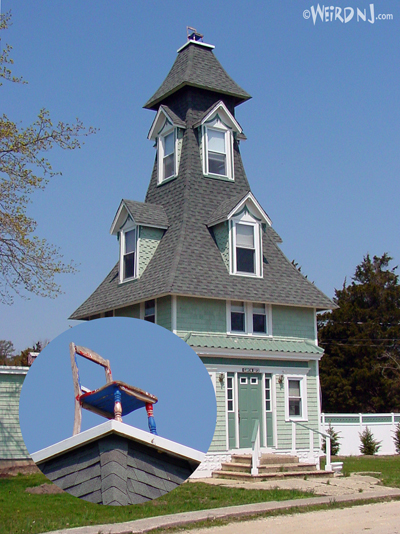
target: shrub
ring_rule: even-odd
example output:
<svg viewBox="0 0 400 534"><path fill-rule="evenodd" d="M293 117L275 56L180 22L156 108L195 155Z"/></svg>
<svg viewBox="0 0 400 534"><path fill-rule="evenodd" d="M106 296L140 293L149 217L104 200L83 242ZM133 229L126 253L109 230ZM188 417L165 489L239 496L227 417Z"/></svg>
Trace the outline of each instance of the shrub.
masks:
<svg viewBox="0 0 400 534"><path fill-rule="evenodd" d="M373 434L367 426L362 433L359 433L361 443L360 448L360 452L364 455L374 455L378 452L381 447L381 441L376 441L373 436Z"/></svg>
<svg viewBox="0 0 400 534"><path fill-rule="evenodd" d="M331 455L334 456L338 454L340 449L340 443L339 432L335 431L329 422L328 430L327 428L326 433L330 436L331 440ZM324 437L322 445L322 450L326 455L326 440Z"/></svg>
<svg viewBox="0 0 400 534"><path fill-rule="evenodd" d="M394 436L393 438L396 450L396 453L400 454L400 422L399 422L396 427L395 431L394 432Z"/></svg>

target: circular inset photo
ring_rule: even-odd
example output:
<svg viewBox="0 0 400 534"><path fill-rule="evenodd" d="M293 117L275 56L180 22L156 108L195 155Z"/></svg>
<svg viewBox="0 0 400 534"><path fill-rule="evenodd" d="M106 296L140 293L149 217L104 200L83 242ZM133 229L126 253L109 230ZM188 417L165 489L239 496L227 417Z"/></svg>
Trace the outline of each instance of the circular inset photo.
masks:
<svg viewBox="0 0 400 534"><path fill-rule="evenodd" d="M185 342L167 330L146 321L128 318L105 318L83 323L61 334L42 351L28 372L22 388L20 402L20 425L25 444L35 463L47 477L59 487L72 495L94 503L112 505L126 505L144 502L164 495L185 481L198 467L209 447L215 430L216 416L215 393L208 373L198 356Z"/></svg>

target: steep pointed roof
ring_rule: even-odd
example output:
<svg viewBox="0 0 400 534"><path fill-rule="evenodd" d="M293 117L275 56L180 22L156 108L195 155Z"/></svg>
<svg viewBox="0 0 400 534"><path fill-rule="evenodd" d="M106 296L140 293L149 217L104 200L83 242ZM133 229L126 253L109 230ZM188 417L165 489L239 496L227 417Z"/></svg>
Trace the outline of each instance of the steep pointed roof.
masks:
<svg viewBox="0 0 400 534"><path fill-rule="evenodd" d="M185 86L191 86L231 96L236 99L236 104L239 104L252 97L244 90L228 75L212 52L213 47L204 43L195 41L188 41L183 47L178 50L178 55L169 73L160 87L146 103L144 107L150 109L157 109L160 103L169 96Z"/></svg>

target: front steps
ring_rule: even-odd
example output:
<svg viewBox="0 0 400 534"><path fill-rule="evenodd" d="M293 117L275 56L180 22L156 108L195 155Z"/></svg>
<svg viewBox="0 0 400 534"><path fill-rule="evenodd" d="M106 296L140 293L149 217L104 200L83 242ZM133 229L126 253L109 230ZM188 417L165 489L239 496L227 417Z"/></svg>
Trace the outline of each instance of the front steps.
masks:
<svg viewBox="0 0 400 534"><path fill-rule="evenodd" d="M315 464L305 463L299 463L298 457L286 455L264 454L260 457L259 475L251 475L251 454L238 454L232 456L230 462L222 463L220 469L212 473L213 478L218 478L247 481L248 480L265 480L287 478L297 478L326 476L333 476L333 472L317 470Z"/></svg>

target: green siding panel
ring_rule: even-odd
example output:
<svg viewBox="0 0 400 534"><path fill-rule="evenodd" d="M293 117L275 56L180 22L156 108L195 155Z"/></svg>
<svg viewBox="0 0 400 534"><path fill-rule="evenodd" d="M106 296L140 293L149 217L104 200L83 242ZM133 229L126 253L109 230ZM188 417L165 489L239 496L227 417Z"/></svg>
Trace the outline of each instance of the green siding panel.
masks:
<svg viewBox="0 0 400 534"><path fill-rule="evenodd" d="M181 332L195 332L218 333L226 333L226 302L222 300L217 300L186 297L177 297L177 330Z"/></svg>
<svg viewBox="0 0 400 534"><path fill-rule="evenodd" d="M140 229L139 246L139 277L143 274L146 268L153 256L163 235L164 230L142 226Z"/></svg>
<svg viewBox="0 0 400 534"><path fill-rule="evenodd" d="M0 460L19 460L29 458L29 454L25 446L20 429L19 418L19 401L22 385L26 374L6 374L0 373Z"/></svg>
<svg viewBox="0 0 400 534"><path fill-rule="evenodd" d="M217 418L215 432L212 441L210 445L209 452L223 451L227 451L226 440L226 402L225 395L226 379L222 382L216 379L216 389L217 413Z"/></svg>
<svg viewBox="0 0 400 534"><path fill-rule="evenodd" d="M137 304L129 306L122 308L116 309L115 312L115 316L118 317L130 317L140 319L140 304Z"/></svg>
<svg viewBox="0 0 400 534"><path fill-rule="evenodd" d="M171 298L172 297L168 296L157 299L157 324L169 330L173 329L172 328L171 323Z"/></svg>
<svg viewBox="0 0 400 534"><path fill-rule="evenodd" d="M213 227L213 231L215 239L217 246L220 251L225 265L229 272L229 233L228 222L226 221Z"/></svg>
<svg viewBox="0 0 400 534"><path fill-rule="evenodd" d="M273 336L290 337L294 337L315 340L315 314L314 309L285 306L279 306L273 305L272 310Z"/></svg>

